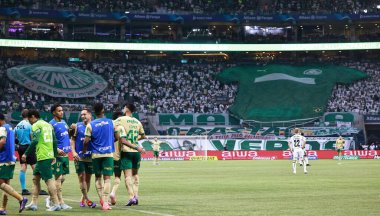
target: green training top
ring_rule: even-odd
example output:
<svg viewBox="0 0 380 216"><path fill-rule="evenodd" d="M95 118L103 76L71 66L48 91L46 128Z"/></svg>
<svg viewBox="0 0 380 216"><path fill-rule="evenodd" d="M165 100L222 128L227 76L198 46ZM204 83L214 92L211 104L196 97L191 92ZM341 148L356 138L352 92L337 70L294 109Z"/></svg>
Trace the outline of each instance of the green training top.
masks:
<svg viewBox="0 0 380 216"><path fill-rule="evenodd" d="M32 126L33 139L30 146L28 148L25 153L25 155L28 155L32 153L35 148L36 150L37 161L56 158L57 154L57 141L51 125L45 121L40 119L35 123Z"/></svg>

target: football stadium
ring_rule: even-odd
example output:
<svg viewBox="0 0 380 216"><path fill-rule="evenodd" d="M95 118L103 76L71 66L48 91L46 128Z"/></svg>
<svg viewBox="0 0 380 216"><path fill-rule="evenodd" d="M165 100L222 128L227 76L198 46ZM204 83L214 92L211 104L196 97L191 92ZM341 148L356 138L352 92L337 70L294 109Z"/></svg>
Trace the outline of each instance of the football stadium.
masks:
<svg viewBox="0 0 380 216"><path fill-rule="evenodd" d="M370 0L166 0L1 0L0 8L0 215L127 215L146 216L245 215L250 216L277 215L380 215L379 164L380 152L380 1Z"/></svg>

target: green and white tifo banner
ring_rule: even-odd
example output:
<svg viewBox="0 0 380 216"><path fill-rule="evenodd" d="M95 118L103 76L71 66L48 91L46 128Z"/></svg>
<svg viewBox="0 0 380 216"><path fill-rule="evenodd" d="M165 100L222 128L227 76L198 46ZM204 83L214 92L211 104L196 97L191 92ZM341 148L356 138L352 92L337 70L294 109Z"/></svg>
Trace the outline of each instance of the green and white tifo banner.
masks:
<svg viewBox="0 0 380 216"><path fill-rule="evenodd" d="M94 97L101 93L107 86L107 82L100 76L92 72L76 68L59 65L50 65L34 64L32 65L23 65L10 68L7 71L7 75L9 79L30 90L38 93L42 93L54 97L78 98L87 97Z"/></svg>

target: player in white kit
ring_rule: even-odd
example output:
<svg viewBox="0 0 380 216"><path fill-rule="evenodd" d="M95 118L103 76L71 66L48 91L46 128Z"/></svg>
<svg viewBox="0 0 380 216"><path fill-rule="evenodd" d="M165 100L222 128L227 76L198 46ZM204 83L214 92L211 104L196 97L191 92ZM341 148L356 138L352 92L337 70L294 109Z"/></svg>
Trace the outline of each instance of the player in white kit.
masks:
<svg viewBox="0 0 380 216"><path fill-rule="evenodd" d="M290 151L291 150L293 157L293 164L292 162L293 173L296 174L296 166L297 160L301 163L303 164L304 172L306 175L307 173L306 167L306 163L303 159L304 155L304 150L306 142L306 138L305 137L301 135L301 133L300 129L296 128L295 127L294 132L296 134L289 138L288 143Z"/></svg>

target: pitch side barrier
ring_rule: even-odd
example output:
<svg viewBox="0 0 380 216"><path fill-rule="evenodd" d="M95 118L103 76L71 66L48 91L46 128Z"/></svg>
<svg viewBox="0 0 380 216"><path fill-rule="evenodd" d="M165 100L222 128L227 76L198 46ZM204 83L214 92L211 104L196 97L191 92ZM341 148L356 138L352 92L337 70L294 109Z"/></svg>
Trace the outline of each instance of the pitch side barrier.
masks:
<svg viewBox="0 0 380 216"><path fill-rule="evenodd" d="M159 151L160 161L178 161L205 160L209 161L216 160L290 160L292 155L290 151L271 151L267 150L249 151L240 150L230 151L224 151L210 150L206 153L203 151L186 151L177 150L173 151ZM380 150L344 150L342 153L342 160L376 159L374 160L380 159ZM309 160L328 159L332 159L337 160L338 158L337 152L333 150L311 150L307 152ZM153 151L147 151L146 154L142 155L142 160L154 160ZM71 161L73 160L71 152L68 155ZM15 154L18 159L19 157L17 151Z"/></svg>
<svg viewBox="0 0 380 216"><path fill-rule="evenodd" d="M165 161L172 161L195 160L261 160L290 160L292 156L291 151L268 151L264 150L252 151L246 151L237 150L233 151L207 151L207 156L205 156L203 151L160 151L160 160ZM342 160L348 160L371 159L380 159L379 155L380 151L344 150L342 156ZM337 152L333 150L320 150L312 151L307 151L309 160L326 159L332 159L337 160L338 158ZM154 159L152 151L147 151L146 154L142 155L142 160L152 160Z"/></svg>

